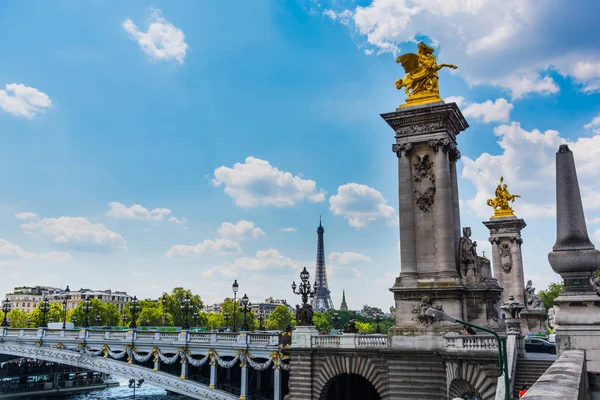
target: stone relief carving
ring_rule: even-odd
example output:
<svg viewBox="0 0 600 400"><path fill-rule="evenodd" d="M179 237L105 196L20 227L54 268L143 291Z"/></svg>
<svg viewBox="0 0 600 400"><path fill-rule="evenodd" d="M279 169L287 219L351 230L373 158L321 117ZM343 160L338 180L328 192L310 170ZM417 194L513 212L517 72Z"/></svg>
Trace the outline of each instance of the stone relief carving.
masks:
<svg viewBox="0 0 600 400"><path fill-rule="evenodd" d="M416 124L404 126L401 126L396 129L396 134L399 136L411 135L427 133L440 130L445 129L445 125L443 121L434 121L430 122L424 122Z"/></svg>
<svg viewBox="0 0 600 400"><path fill-rule="evenodd" d="M500 245L500 258L501 266L503 271L508 274L512 269L513 262L512 257L510 246L510 245L505 243Z"/></svg>
<svg viewBox="0 0 600 400"><path fill-rule="evenodd" d="M477 242L470 239L471 233L471 227L463 227L463 236L459 239L460 259L460 273L462 278L467 278L469 271L473 271L474 277L479 278L480 273L479 262L476 248L477 246Z"/></svg>
<svg viewBox="0 0 600 400"><path fill-rule="evenodd" d="M594 276L590 277L590 283L592 287L596 292L598 295L599 297L600 295L600 277L593 275Z"/></svg>
<svg viewBox="0 0 600 400"><path fill-rule="evenodd" d="M430 140L428 143L429 147L433 149L434 152L436 152L440 149L445 152L448 152L451 148L451 144L454 145L447 139L437 139L433 140ZM456 148L456 146L453 147Z"/></svg>
<svg viewBox="0 0 600 400"><path fill-rule="evenodd" d="M435 179L433 171L433 163L430 159L428 154L416 156L416 161L413 165L414 169L413 182L414 180L414 198L416 206L423 212L429 212L434 203L436 189L435 186Z"/></svg>
<svg viewBox="0 0 600 400"><path fill-rule="evenodd" d="M542 296L535 294L535 289L532 285L532 281L529 279L525 288L525 300L527 309L532 310L545 310L543 303Z"/></svg>
<svg viewBox="0 0 600 400"><path fill-rule="evenodd" d="M442 305L438 304L432 299L426 296L422 300L422 301L416 304L411 311L413 315L413 320L427 326L432 324L436 321L435 318L427 315L425 313L429 308L433 308L438 310L442 310Z"/></svg>
<svg viewBox="0 0 600 400"><path fill-rule="evenodd" d="M413 146L412 143L405 143L401 144L393 144L392 147L392 151L396 153L399 158L403 155L407 155L411 151Z"/></svg>
<svg viewBox="0 0 600 400"><path fill-rule="evenodd" d="M499 324L500 319L499 314L499 305L500 297L498 297L494 299L488 299L487 302L487 318L488 320L492 320L496 323Z"/></svg>

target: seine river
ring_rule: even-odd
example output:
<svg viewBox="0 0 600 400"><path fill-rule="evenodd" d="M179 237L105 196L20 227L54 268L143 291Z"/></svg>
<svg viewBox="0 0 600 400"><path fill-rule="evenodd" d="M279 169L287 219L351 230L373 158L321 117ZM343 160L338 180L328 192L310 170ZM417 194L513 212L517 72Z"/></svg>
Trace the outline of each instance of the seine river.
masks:
<svg viewBox="0 0 600 400"><path fill-rule="evenodd" d="M124 399L133 399L133 390L128 387L128 379L118 379L120 386L81 394L63 395L47 397L43 399L64 400L101 400ZM136 400L176 400L191 399L186 396L167 395L164 389L157 388L143 384L141 388L136 389Z"/></svg>

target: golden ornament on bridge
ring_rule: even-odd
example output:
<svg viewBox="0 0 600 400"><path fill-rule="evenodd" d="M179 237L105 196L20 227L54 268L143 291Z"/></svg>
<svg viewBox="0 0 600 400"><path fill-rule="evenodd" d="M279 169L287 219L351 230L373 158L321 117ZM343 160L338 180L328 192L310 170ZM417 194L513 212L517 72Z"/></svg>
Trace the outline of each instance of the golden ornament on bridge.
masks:
<svg viewBox="0 0 600 400"><path fill-rule="evenodd" d="M507 185L503 183L503 177L501 177L500 181L495 191L495 198L489 199L487 201L487 205L494 208L494 214L491 218L514 217L513 209L509 206L509 202L514 202L516 198L520 198L521 196L517 194L510 194L507 189Z"/></svg>
<svg viewBox="0 0 600 400"><path fill-rule="evenodd" d="M433 54L434 49L421 42L418 46L418 54L410 53L401 55L397 57L396 62L401 63L406 73L405 77L396 81L395 85L397 89L405 88L405 92L408 96L405 104L399 106L404 107L440 101L438 81L438 71L445 67L456 69L457 65L447 64L442 64L438 65L436 58Z"/></svg>

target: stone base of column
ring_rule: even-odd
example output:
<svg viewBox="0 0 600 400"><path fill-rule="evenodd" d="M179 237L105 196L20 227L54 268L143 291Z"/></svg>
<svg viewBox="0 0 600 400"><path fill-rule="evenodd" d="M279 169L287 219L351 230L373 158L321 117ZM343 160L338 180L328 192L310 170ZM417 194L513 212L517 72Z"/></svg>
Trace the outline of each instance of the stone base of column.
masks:
<svg viewBox="0 0 600 400"><path fill-rule="evenodd" d="M521 326L523 333L526 337L530 333L547 333L547 314L546 310L523 310L521 313L521 318L523 322Z"/></svg>
<svg viewBox="0 0 600 400"><path fill-rule="evenodd" d="M292 342L291 346L294 348L311 348L312 344L312 337L318 335L318 331L316 330L315 326L297 326L292 333Z"/></svg>

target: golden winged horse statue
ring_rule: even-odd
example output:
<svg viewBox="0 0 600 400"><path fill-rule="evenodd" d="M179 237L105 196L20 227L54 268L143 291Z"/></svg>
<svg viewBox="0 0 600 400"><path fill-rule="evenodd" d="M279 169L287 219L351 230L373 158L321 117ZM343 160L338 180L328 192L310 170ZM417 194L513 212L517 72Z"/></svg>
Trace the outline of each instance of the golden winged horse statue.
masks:
<svg viewBox="0 0 600 400"><path fill-rule="evenodd" d="M418 54L410 53L404 54L397 57L396 62L401 63L406 73L405 77L397 80L395 83L397 89L405 88L405 92L408 96L406 103L399 107L404 107L412 105L423 104L442 100L439 95L438 76L438 71L445 67L456 69L457 65L447 64L438 64L435 56L433 55L434 49L421 42L418 46Z"/></svg>

